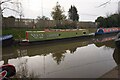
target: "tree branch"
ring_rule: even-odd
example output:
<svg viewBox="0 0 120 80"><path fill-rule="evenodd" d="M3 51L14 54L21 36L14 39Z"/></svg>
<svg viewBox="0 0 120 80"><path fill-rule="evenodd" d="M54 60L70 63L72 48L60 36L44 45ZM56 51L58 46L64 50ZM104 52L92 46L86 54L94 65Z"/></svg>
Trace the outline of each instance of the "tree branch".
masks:
<svg viewBox="0 0 120 80"><path fill-rule="evenodd" d="M7 2L11 1L12 0L8 0L1 2L0 5Z"/></svg>
<svg viewBox="0 0 120 80"><path fill-rule="evenodd" d="M1 10L3 11L4 9L8 9L18 13L22 15L22 13L14 9L8 8L9 7L5 7Z"/></svg>

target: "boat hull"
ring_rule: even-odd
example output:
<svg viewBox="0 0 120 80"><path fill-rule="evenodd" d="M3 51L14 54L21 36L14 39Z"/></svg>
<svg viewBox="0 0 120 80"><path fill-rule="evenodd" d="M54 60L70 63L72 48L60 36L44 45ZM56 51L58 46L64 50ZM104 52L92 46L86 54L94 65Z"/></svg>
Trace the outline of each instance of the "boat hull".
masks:
<svg viewBox="0 0 120 80"><path fill-rule="evenodd" d="M2 36L0 41L0 45L3 47L11 46L13 43L14 42L13 37L12 35L6 35Z"/></svg>
<svg viewBox="0 0 120 80"><path fill-rule="evenodd" d="M99 35L108 34L116 33L120 32L120 28L101 28L97 29L97 31L95 33L95 35Z"/></svg>

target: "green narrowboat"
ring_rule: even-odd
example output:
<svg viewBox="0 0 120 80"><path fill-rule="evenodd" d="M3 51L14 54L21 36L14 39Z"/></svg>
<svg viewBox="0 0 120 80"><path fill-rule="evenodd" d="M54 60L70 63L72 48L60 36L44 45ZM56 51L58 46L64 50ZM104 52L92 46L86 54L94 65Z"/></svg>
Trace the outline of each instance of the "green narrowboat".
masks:
<svg viewBox="0 0 120 80"><path fill-rule="evenodd" d="M30 42L37 41L42 41L51 40L58 39L71 38L76 37L85 36L89 35L89 31L86 29L63 29L65 30L61 29L50 29L52 30L47 29L43 31L26 31L26 39L24 41Z"/></svg>

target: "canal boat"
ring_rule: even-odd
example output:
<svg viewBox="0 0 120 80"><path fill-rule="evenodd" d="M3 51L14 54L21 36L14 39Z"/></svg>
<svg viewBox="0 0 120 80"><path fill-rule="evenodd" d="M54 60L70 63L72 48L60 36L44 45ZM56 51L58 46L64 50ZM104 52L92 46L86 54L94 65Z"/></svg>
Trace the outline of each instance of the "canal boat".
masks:
<svg viewBox="0 0 120 80"><path fill-rule="evenodd" d="M88 33L90 32L86 29L63 29L65 30L61 29L50 29L52 30L47 29L43 31L26 31L26 39L21 41L23 42L21 43L32 42L36 42L45 41L56 40L72 38L84 36L88 36L92 35Z"/></svg>
<svg viewBox="0 0 120 80"><path fill-rule="evenodd" d="M16 70L14 66L9 64L4 65L0 66L0 80L10 80L8 78L12 77L16 74Z"/></svg>
<svg viewBox="0 0 120 80"><path fill-rule="evenodd" d="M0 36L0 45L4 47L5 46L10 46L13 42L13 35L4 35Z"/></svg>
<svg viewBox="0 0 120 80"><path fill-rule="evenodd" d="M118 33L115 40L115 43L117 47L120 47L120 33Z"/></svg>
<svg viewBox="0 0 120 80"><path fill-rule="evenodd" d="M100 35L107 34L120 32L120 28L114 28L116 27L112 28L101 28L97 29L97 32L96 30L95 35Z"/></svg>

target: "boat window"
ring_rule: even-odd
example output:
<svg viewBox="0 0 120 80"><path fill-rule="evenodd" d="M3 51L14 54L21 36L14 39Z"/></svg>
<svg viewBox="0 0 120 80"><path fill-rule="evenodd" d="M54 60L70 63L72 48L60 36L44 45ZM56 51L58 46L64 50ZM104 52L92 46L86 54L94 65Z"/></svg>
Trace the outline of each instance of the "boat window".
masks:
<svg viewBox="0 0 120 80"><path fill-rule="evenodd" d="M61 34L58 35L61 36Z"/></svg>
<svg viewBox="0 0 120 80"><path fill-rule="evenodd" d="M97 33L104 33L102 29L101 29L97 31L99 32Z"/></svg>
<svg viewBox="0 0 120 80"><path fill-rule="evenodd" d="M83 32L83 34L86 34L86 32Z"/></svg>

